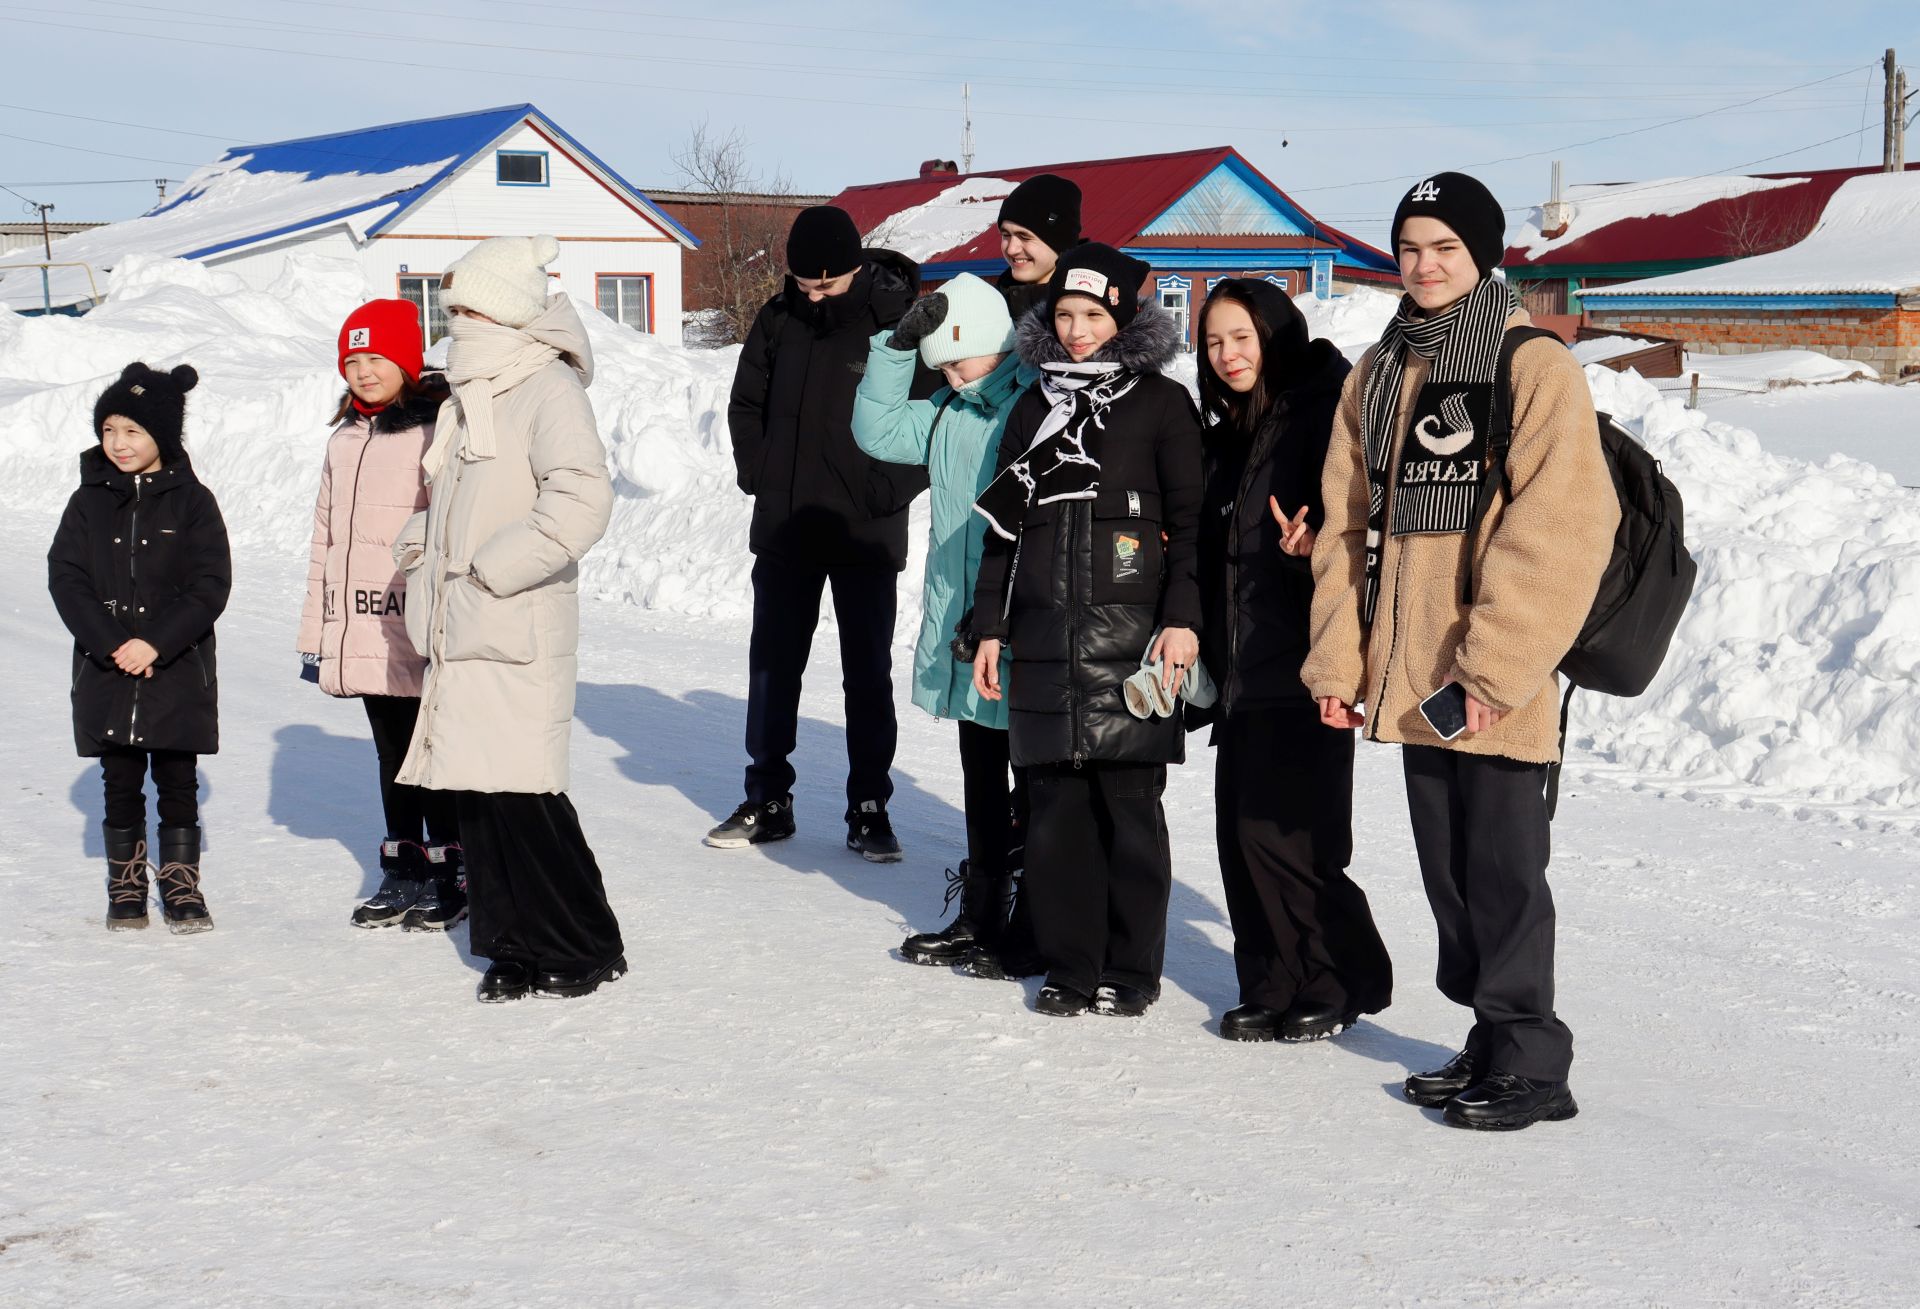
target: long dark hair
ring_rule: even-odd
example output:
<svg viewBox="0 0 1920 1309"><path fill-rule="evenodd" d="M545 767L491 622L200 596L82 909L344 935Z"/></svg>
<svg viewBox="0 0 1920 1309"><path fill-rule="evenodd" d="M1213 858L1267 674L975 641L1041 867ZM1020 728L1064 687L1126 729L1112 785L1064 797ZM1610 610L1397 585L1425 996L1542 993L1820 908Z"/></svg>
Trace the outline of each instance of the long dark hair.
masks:
<svg viewBox="0 0 1920 1309"><path fill-rule="evenodd" d="M419 379L407 375L402 372L403 382L401 390L386 407L405 407L428 392ZM337 427L356 411L353 406L354 396L349 387L344 393L328 425Z"/></svg>
<svg viewBox="0 0 1920 1309"><path fill-rule="evenodd" d="M1229 278L1219 283L1207 296L1199 316L1199 341L1201 349L1197 370L1199 395L1202 409L1214 426L1223 425L1242 435L1251 435L1265 416L1273 398L1269 391L1270 353L1273 343L1273 331L1265 315L1239 279ZM1244 308L1253 324L1261 353L1261 361L1254 387L1246 393L1236 392L1216 376L1206 348L1206 327L1209 315L1219 303L1232 303Z"/></svg>

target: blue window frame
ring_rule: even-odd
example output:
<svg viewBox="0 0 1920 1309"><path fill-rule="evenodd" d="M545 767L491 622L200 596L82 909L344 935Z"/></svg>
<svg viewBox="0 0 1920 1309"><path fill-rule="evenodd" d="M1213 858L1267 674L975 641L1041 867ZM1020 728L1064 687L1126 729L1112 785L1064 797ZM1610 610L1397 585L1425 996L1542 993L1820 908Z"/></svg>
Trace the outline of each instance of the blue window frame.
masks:
<svg viewBox="0 0 1920 1309"><path fill-rule="evenodd" d="M505 186L550 186L547 151L500 150L496 154L496 183Z"/></svg>

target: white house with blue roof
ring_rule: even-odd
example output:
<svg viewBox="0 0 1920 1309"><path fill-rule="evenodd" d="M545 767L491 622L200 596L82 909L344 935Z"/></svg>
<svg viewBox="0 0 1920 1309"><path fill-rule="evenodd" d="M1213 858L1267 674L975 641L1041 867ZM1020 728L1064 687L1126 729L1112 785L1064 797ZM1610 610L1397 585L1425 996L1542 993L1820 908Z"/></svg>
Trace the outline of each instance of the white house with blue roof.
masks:
<svg viewBox="0 0 1920 1309"><path fill-rule="evenodd" d="M177 195L141 217L92 229L54 244L52 268L19 256L0 261L0 302L16 310L82 312L105 296L114 265L134 253L193 259L240 275L248 284L265 290L281 277L294 253L351 259L363 267L371 296L408 298L421 306L432 340L446 330L438 298L440 272L469 246L489 236L551 233L562 251L549 270L556 288L631 327L680 341L683 252L699 247L694 236L532 104L519 105L234 149L190 177Z"/></svg>

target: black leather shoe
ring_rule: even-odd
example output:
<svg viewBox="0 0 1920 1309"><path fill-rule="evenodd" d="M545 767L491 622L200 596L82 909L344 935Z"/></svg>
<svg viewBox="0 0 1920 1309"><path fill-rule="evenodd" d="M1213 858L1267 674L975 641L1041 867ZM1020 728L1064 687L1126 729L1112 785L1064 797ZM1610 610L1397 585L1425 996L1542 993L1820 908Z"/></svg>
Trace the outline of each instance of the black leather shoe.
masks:
<svg viewBox="0 0 1920 1309"><path fill-rule="evenodd" d="M1158 996L1127 984L1103 983L1096 990L1091 1008L1094 1013L1104 1016L1142 1017Z"/></svg>
<svg viewBox="0 0 1920 1309"><path fill-rule="evenodd" d="M1486 1071L1484 1055L1472 1049L1464 1049L1440 1069L1410 1075L1403 1084L1403 1094L1408 1101L1423 1107L1439 1107L1480 1080Z"/></svg>
<svg viewBox="0 0 1920 1309"><path fill-rule="evenodd" d="M524 998L530 993L532 982L532 970L523 963L502 960L491 962L478 987L477 998L484 1003L499 1003Z"/></svg>
<svg viewBox="0 0 1920 1309"><path fill-rule="evenodd" d="M1087 1012L1092 1003L1092 996L1070 986L1050 984L1041 987L1035 1001L1035 1011L1052 1016L1078 1016Z"/></svg>
<svg viewBox="0 0 1920 1309"><path fill-rule="evenodd" d="M1280 1011L1256 1004L1244 1004L1226 1012L1220 1020L1220 1033L1223 1038L1236 1041L1263 1042L1275 1040L1282 1015Z"/></svg>
<svg viewBox="0 0 1920 1309"><path fill-rule="evenodd" d="M1300 1002L1287 1009L1278 1029L1278 1039L1284 1042L1297 1043L1316 1041L1337 1035L1351 1027L1358 1021L1358 1014L1343 1004L1337 1005L1320 1002Z"/></svg>
<svg viewBox="0 0 1920 1309"><path fill-rule="evenodd" d="M1443 1121L1453 1126L1481 1130L1509 1131L1523 1129L1537 1122L1562 1121L1576 1116L1578 1108L1566 1082L1536 1081L1508 1073L1496 1072L1458 1094L1446 1104Z"/></svg>
<svg viewBox="0 0 1920 1309"><path fill-rule="evenodd" d="M542 971L533 979L532 988L534 995L556 998L576 998L590 994L603 984L623 977L628 969L623 954L598 967L582 972Z"/></svg>

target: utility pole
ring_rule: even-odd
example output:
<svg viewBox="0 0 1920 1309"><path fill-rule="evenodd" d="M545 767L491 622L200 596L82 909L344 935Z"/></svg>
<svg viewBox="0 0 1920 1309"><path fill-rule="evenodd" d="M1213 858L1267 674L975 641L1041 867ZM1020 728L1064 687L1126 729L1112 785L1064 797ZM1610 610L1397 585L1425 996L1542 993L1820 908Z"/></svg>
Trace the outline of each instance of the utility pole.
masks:
<svg viewBox="0 0 1920 1309"><path fill-rule="evenodd" d="M970 84L963 84L963 134L961 148L961 174L971 174L974 154L974 142L970 110Z"/></svg>
<svg viewBox="0 0 1920 1309"><path fill-rule="evenodd" d="M167 197L166 191L167 183L167 179L161 178L156 178L155 183L158 193L158 204L164 204Z"/></svg>
<svg viewBox="0 0 1920 1309"><path fill-rule="evenodd" d="M1883 126L1883 172L1898 172L1902 164L1897 162L1900 126L1903 114L1903 106L1899 93L1899 74L1895 50L1890 48L1885 51L1883 62L1884 81Z"/></svg>
<svg viewBox="0 0 1920 1309"><path fill-rule="evenodd" d="M56 207L49 203L35 203L34 207L38 210L43 232L43 244L46 260L51 264L51 240L48 214ZM43 264L42 271L43 293L43 311L51 315L50 278L50 269Z"/></svg>
<svg viewBox="0 0 1920 1309"><path fill-rule="evenodd" d="M1904 170L1906 120L1905 105L1908 95L1906 88L1907 81L1905 71L1900 69L1896 74L1895 81L1893 161L1891 171L1899 172Z"/></svg>

